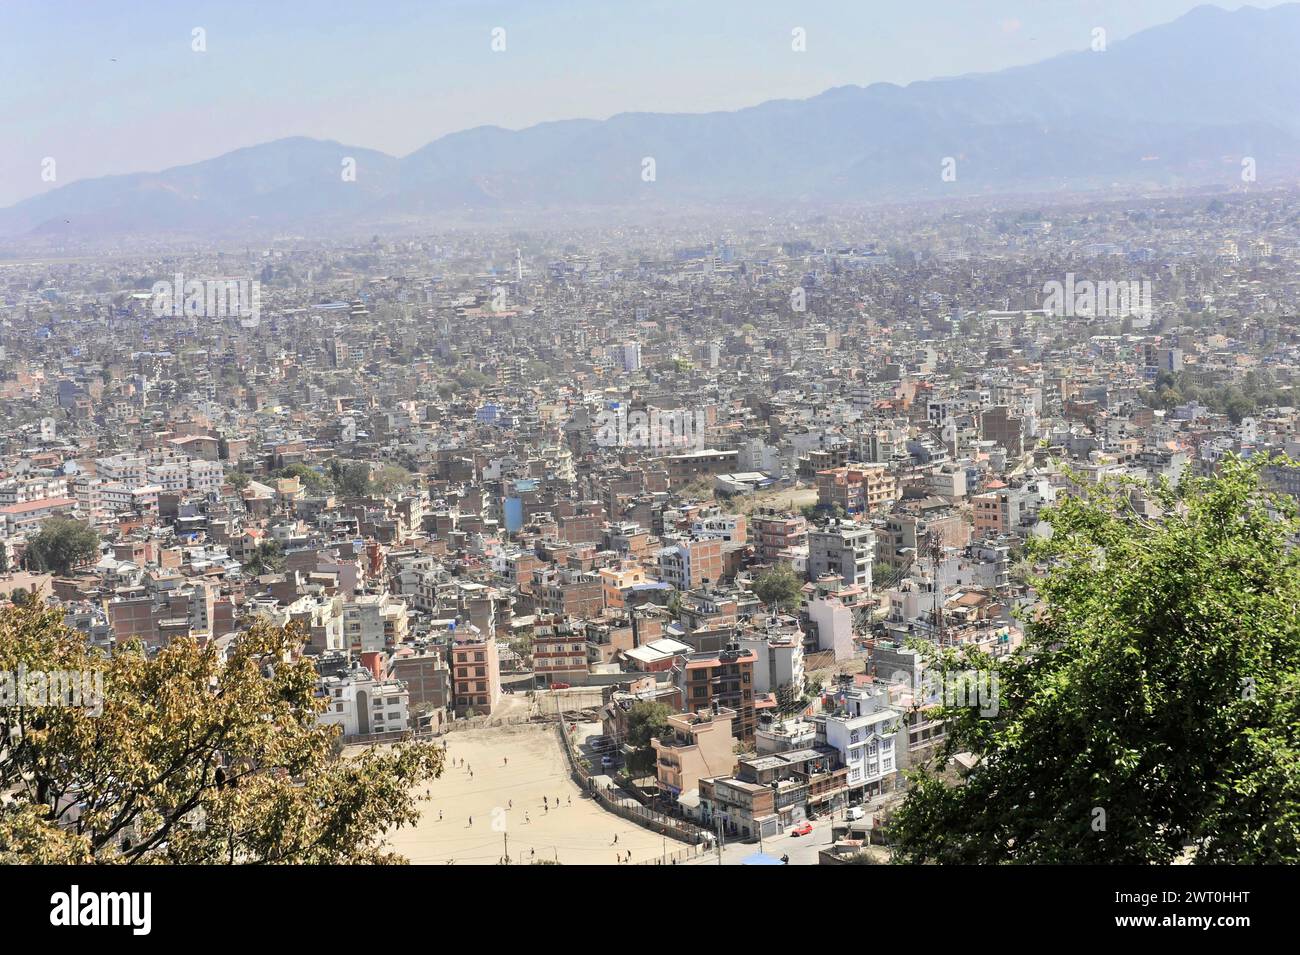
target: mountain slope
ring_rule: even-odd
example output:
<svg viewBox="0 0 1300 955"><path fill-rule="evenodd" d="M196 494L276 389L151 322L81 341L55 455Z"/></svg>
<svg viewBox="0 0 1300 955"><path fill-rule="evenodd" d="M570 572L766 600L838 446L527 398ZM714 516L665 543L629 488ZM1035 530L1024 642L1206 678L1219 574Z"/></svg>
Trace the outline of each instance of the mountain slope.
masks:
<svg viewBox="0 0 1300 955"><path fill-rule="evenodd" d="M276 141L170 170L78 182L0 211L0 235L56 228L90 232L181 231L362 221L463 210L587 207L634 203L843 201L1105 186L1192 183L1240 184L1240 158L1254 157L1263 183L1300 173L1300 3L1265 10L1200 7L1175 21L1112 44L1105 52L1084 51L1002 71L897 85L835 88L811 99L772 101L734 112L698 114L624 113L603 121L575 120L542 124L516 132L487 126L442 137L400 160L372 150L303 138ZM343 182L339 166L346 155L357 160L356 182ZM642 181L643 158L655 159L655 181ZM956 181L940 177L945 156L955 160Z"/></svg>

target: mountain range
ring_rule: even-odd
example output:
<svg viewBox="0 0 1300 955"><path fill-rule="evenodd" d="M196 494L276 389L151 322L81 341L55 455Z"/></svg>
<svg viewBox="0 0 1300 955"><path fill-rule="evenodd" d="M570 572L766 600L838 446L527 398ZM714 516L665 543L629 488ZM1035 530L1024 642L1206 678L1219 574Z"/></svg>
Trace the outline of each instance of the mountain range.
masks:
<svg viewBox="0 0 1300 955"><path fill-rule="evenodd" d="M671 209L702 203L761 203L778 206L1107 188L1242 184L1242 159L1252 159L1260 186L1296 181L1300 166L1300 3L1263 10L1247 7L1230 13L1209 5L1096 51L1081 51L1002 71L917 82L836 87L810 99L770 101L738 111L695 114L624 113L602 121L579 119L546 123L515 131L486 126L444 136L402 158L351 145L296 136L238 150L205 161L163 170L78 181L0 210L0 236L211 232L264 227L274 229L511 212L650 206ZM342 174L347 159L355 161L355 180ZM642 175L653 158L653 181Z"/></svg>

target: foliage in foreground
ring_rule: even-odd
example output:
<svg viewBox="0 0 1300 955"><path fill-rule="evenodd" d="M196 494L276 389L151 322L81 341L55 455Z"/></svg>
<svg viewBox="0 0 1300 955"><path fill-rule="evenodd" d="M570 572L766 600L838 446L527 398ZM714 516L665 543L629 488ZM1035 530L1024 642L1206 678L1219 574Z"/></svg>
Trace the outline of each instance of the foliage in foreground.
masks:
<svg viewBox="0 0 1300 955"><path fill-rule="evenodd" d="M215 648L181 638L149 658L137 642L104 656L86 647L83 634L62 625L57 612L30 608L13 608L0 613L0 672L102 671L102 714L92 706L0 706L0 758L0 863L376 863L405 861L386 850L384 833L419 819L412 787L441 774L441 749L430 744L409 744L345 759L337 756L336 729L316 724L315 671L310 661L290 659L302 641L299 633L259 622L235 641L225 662Z"/></svg>
<svg viewBox="0 0 1300 955"><path fill-rule="evenodd" d="M968 750L982 759L960 786L949 786L930 770L913 775L914 787L890 824L897 861L953 863L1169 863L1190 847L1198 863L1279 863L1300 861L1300 559L1290 543L1300 529L1293 503L1262 491L1259 475L1266 462L1228 459L1218 480L1185 480L1179 489L1159 488L1163 517L1155 521L1134 513L1125 488L1111 484L1063 501L1049 516L1054 536L1035 545L1034 558L1055 562L1039 588L1045 605L1028 625L1025 651L1001 662L979 655L947 655L941 666L995 668L1000 681L998 714L989 720L972 707L946 710L953 720L944 755Z"/></svg>

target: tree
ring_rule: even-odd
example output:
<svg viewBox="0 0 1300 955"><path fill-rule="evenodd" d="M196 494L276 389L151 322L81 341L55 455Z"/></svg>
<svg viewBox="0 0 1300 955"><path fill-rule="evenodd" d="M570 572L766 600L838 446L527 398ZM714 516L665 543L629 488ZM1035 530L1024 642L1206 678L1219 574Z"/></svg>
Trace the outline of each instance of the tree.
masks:
<svg viewBox="0 0 1300 955"><path fill-rule="evenodd" d="M651 740L660 737L668 727L668 718L672 715L672 711L666 704L649 701L641 701L634 704L629 708L627 718L627 743L635 748L636 752L628 760L629 771L641 773L647 772L654 763L654 751L651 745Z"/></svg>
<svg viewBox="0 0 1300 955"><path fill-rule="evenodd" d="M308 492L315 494L327 492L333 489L333 483L328 476L304 464L298 463L284 467L279 473L280 478L297 478Z"/></svg>
<svg viewBox="0 0 1300 955"><path fill-rule="evenodd" d="M757 578L754 585L754 592L767 607L774 609L791 610L798 606L802 586L802 582L786 564L777 564L773 569Z"/></svg>
<svg viewBox="0 0 1300 955"><path fill-rule="evenodd" d="M675 620L679 618L684 607L684 600L681 592L677 590L673 590L669 596L666 606L670 619Z"/></svg>
<svg viewBox="0 0 1300 955"><path fill-rule="evenodd" d="M242 491L250 483L251 479L247 473L239 470L231 470L226 476L226 481L237 491Z"/></svg>
<svg viewBox="0 0 1300 955"><path fill-rule="evenodd" d="M260 541L251 559L243 565L244 570L254 575L259 575L273 573L280 573L284 571L286 563L282 546L278 541L271 539Z"/></svg>
<svg viewBox="0 0 1300 955"><path fill-rule="evenodd" d="M225 658L218 646L180 637L152 656L135 640L103 656L87 646L84 635L62 624L60 612L28 608L0 612L0 672L14 672L21 661L31 671L95 675L101 690L87 694L90 677L82 681L81 705L0 706L0 737L14 741L0 753L0 789L13 798L0 805L0 863L316 863L347 864L404 861L386 849L385 833L420 818L413 787L442 774L441 748L415 742L346 758L337 755L337 728L316 723L325 703L316 696L317 673L309 660L295 657L304 642L301 632L260 621L233 641Z"/></svg>
<svg viewBox="0 0 1300 955"><path fill-rule="evenodd" d="M330 478L341 493L349 496L360 497L369 496L371 492L370 469L368 465L362 462L343 463L337 459L330 461L329 470Z"/></svg>
<svg viewBox="0 0 1300 955"><path fill-rule="evenodd" d="M370 480L371 492L381 495L387 495L411 483L413 477L406 469L393 465L384 465L373 474Z"/></svg>
<svg viewBox="0 0 1300 955"><path fill-rule="evenodd" d="M1190 848L1197 862L1272 863L1300 861L1300 560L1289 542L1300 529L1294 502L1261 490L1262 455L1248 464L1229 456L1218 479L1184 479L1176 489L1163 483L1155 495L1164 517L1150 522L1133 511L1125 482L1107 483L1065 500L1047 514L1053 537L1033 540L1031 556L1053 562L1038 587L1045 604L1027 625L1026 648L1006 659L949 651L934 661L941 671L970 667L992 670L998 678L996 715L983 719L974 708L945 708L950 724L943 756L966 749L979 759L960 786L948 786L928 767L914 776L915 785L890 825L900 861L970 863L1011 862L1166 864Z"/></svg>
<svg viewBox="0 0 1300 955"><path fill-rule="evenodd" d="M803 687L792 681L781 684L776 691L776 697L778 714L784 717L797 712L802 708L803 700Z"/></svg>
<svg viewBox="0 0 1300 955"><path fill-rule="evenodd" d="M59 576L65 576L75 567L92 559L99 553L99 535L86 523L68 518L54 517L45 521L39 533L31 539L24 555L24 562L29 570L40 572L51 572Z"/></svg>

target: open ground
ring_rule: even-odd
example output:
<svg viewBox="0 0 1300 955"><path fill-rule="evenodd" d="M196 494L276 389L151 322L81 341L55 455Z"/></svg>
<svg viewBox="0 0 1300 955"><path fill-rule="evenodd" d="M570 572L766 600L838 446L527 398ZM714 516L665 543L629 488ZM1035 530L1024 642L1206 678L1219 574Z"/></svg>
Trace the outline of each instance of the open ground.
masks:
<svg viewBox="0 0 1300 955"><path fill-rule="evenodd" d="M660 836L604 809L573 782L554 725L527 724L451 732L438 741L448 744L443 775L419 790L423 815L417 826L401 828L389 834L392 848L417 864L499 864L508 850L511 865L548 859L562 863L612 865L631 854L631 863L649 862L686 848L682 842Z"/></svg>

